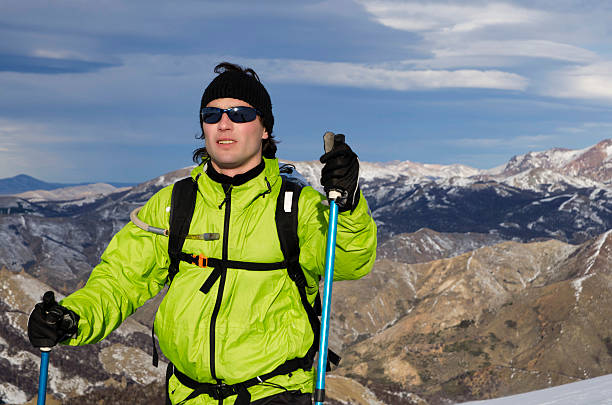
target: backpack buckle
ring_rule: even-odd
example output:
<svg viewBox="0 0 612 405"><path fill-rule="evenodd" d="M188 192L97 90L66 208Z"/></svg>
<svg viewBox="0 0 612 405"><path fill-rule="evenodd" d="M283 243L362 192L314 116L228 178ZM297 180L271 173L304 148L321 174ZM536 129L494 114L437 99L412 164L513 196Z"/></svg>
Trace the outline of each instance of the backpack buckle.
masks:
<svg viewBox="0 0 612 405"><path fill-rule="evenodd" d="M215 400L221 400L233 395L237 394L236 388L232 385L229 385L222 383L211 386L212 390L211 395Z"/></svg>
<svg viewBox="0 0 612 405"><path fill-rule="evenodd" d="M194 259L197 259L197 263L193 263L195 264L199 267L206 268L204 267L208 267L208 257L207 257L202 254L199 255L193 254Z"/></svg>

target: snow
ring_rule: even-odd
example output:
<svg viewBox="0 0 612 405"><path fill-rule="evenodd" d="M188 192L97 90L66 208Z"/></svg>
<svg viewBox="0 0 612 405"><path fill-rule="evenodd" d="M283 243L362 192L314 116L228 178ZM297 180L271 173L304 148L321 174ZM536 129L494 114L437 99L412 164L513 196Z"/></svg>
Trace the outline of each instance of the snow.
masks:
<svg viewBox="0 0 612 405"><path fill-rule="evenodd" d="M569 207L569 209L566 209L566 205L568 205L573 202L577 197L578 199L578 194L574 194L571 198L561 204L558 209L560 211L566 211L570 212L572 209L572 207Z"/></svg>
<svg viewBox="0 0 612 405"><path fill-rule="evenodd" d="M374 319L371 313L371 312L368 311L367 313L373 326L376 326L377 324L377 323Z"/></svg>
<svg viewBox="0 0 612 405"><path fill-rule="evenodd" d="M556 169L562 168L578 158L595 146L591 146L580 150L569 150L556 148L541 152L532 152L522 155L518 155L513 158L511 162L521 162L519 163L528 162L539 167L546 167Z"/></svg>
<svg viewBox="0 0 612 405"><path fill-rule="evenodd" d="M541 198L540 202L550 202L560 198L571 198L577 196L574 194L561 194L563 195L558 195L553 197L542 199Z"/></svg>
<svg viewBox="0 0 612 405"><path fill-rule="evenodd" d="M523 405L612 405L612 375L607 375L599 377L532 392L501 398L489 400L465 402L461 405L514 405L518 404Z"/></svg>
<svg viewBox="0 0 612 405"><path fill-rule="evenodd" d="M0 403L15 404L21 404L26 402L28 398L26 394L17 387L9 383L5 382L0 384Z"/></svg>
<svg viewBox="0 0 612 405"><path fill-rule="evenodd" d="M612 231L612 230L608 230L608 231L601 235L598 240L596 250L593 255L587 260L588 266L584 274L589 274L590 271L592 267L595 263L600 254L603 245Z"/></svg>
<svg viewBox="0 0 612 405"><path fill-rule="evenodd" d="M571 283L574 289L575 289L575 293L576 303L578 303L580 298L580 295L582 291L582 283L587 279L593 276L595 274L589 274L587 275L579 278L575 280Z"/></svg>
<svg viewBox="0 0 612 405"><path fill-rule="evenodd" d="M29 352L20 351L13 355L9 355L8 352L3 353L3 357L13 366L19 366L30 363L38 364L40 362L39 357Z"/></svg>
<svg viewBox="0 0 612 405"><path fill-rule="evenodd" d="M424 183L437 180L448 181L455 178L466 178L481 174L481 170L459 164L447 165L427 164L408 161L394 161L381 163L360 161L360 179L367 181L382 179L389 181L395 181L403 177L407 183ZM317 161L291 161L282 159L282 163L288 163L294 165L299 172L314 186L319 185L319 178L322 165Z"/></svg>
<svg viewBox="0 0 612 405"><path fill-rule="evenodd" d="M605 161L610 161L608 160L612 159L612 143L610 143L605 149L605 153L607 156L607 158L603 160Z"/></svg>
<svg viewBox="0 0 612 405"><path fill-rule="evenodd" d="M41 301L44 292L48 290L48 286L36 279L26 276L22 273L14 274L15 282L19 285L21 289L21 293L26 294L33 302L37 302ZM64 295L55 291L55 297L57 301L59 301L64 298Z"/></svg>
<svg viewBox="0 0 612 405"><path fill-rule="evenodd" d="M587 260L587 266L581 277L575 280L571 284L575 290L575 294L576 302L578 303L582 289L582 283L587 279L593 276L596 273L591 273L592 268L599 256L602 248L605 242L612 231L612 230L608 230L608 231L601 235L598 240L595 251Z"/></svg>
<svg viewBox="0 0 612 405"><path fill-rule="evenodd" d="M49 374L48 387L48 392L52 392L59 396L64 397L66 392L69 392L73 395L83 395L90 388L90 384L84 377L76 376L66 377L60 368L57 367L50 361L48 373Z"/></svg>
<svg viewBox="0 0 612 405"><path fill-rule="evenodd" d="M66 187L53 190L37 190L29 191L16 195L31 202L56 201L70 201L70 204L76 205L80 205L93 202L106 195L117 192L127 190L131 187L118 188L106 183L96 183L87 185Z"/></svg>

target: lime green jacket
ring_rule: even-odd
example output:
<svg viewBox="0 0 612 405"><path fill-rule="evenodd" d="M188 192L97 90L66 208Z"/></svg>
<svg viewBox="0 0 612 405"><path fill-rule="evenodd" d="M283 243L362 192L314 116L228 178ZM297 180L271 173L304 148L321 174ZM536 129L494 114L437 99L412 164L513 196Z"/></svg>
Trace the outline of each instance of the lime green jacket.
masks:
<svg viewBox="0 0 612 405"><path fill-rule="evenodd" d="M213 374L227 384L234 384L269 372L290 359L304 356L312 344L314 336L296 286L285 269L266 271L227 269L225 280L219 279L206 295L199 290L212 271L181 261L180 268L158 310L155 321L155 329L163 354L182 372L197 381L214 383ZM84 287L60 302L80 315L77 337L68 341L71 346L94 343L104 338L139 307L163 289L168 273L168 238L141 230L130 222L114 236ZM228 259L252 262L279 262L283 260L275 222L275 209L281 183L277 159L265 159L265 170L245 184L231 188L229 203L221 184L210 179L201 164L192 171L192 177L197 178L198 192L189 234L218 233L222 236L214 241L186 240L182 251L222 259L223 238L228 239ZM371 270L375 258L376 227L363 196L354 211L339 213L334 280L359 279ZM324 196L310 186L301 191L298 207L298 233L300 248L300 263L306 276L309 301L313 303L324 268L328 211ZM168 229L172 186L168 186L154 195L140 211L139 218L151 226ZM277 376L268 381L292 390L313 392L313 370L299 370L289 375ZM173 403L178 403L192 392L173 376L170 381L170 396ZM261 383L249 389L253 401L282 391ZM202 395L186 403L191 404L218 404L212 398ZM218 292L222 291L220 306L215 310ZM225 399L224 404L232 404L236 396Z"/></svg>

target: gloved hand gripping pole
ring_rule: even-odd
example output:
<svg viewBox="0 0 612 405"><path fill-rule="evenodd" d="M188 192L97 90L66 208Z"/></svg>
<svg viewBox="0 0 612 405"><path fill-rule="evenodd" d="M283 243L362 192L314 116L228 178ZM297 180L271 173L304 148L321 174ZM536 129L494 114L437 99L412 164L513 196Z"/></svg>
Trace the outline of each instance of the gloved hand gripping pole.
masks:
<svg viewBox="0 0 612 405"><path fill-rule="evenodd" d="M52 348L45 347L41 347L41 359L39 379L39 387L38 394L37 405L45 405L46 399L46 392L48 376L49 354Z"/></svg>
<svg viewBox="0 0 612 405"><path fill-rule="evenodd" d="M319 352L317 370L317 379L314 396L316 405L322 405L325 400L325 376L327 364L328 342L332 291L337 227L338 209L335 199L340 197L341 193L335 190L329 190L328 197L330 208L326 250L324 288L321 325L319 345ZM327 131L324 136L324 143L325 153L331 151L334 143L334 133Z"/></svg>

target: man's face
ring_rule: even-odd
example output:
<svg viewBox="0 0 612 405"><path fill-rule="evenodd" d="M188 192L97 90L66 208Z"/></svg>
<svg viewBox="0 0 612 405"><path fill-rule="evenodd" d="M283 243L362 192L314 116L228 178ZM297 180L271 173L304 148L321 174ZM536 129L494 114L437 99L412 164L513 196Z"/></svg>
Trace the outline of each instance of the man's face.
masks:
<svg viewBox="0 0 612 405"><path fill-rule="evenodd" d="M244 173L260 164L262 154L262 140L268 138L268 134L263 125L259 116L254 121L242 123L235 123L229 119L228 114L224 113L220 121L213 124L203 123L203 130L205 137L207 151L211 158L211 163L218 172L230 176ZM245 101L232 98L213 99L206 107L216 107L222 109L241 106L253 107Z"/></svg>

